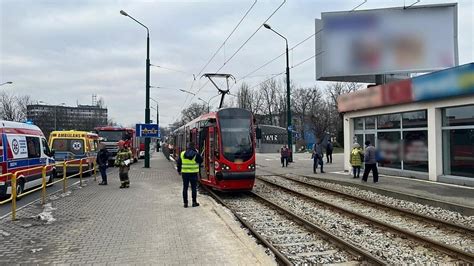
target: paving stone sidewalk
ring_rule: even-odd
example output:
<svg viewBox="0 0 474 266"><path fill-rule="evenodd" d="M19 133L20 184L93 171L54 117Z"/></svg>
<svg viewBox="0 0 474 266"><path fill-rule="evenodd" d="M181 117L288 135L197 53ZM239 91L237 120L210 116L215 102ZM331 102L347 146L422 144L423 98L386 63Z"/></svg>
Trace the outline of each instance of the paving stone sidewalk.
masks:
<svg viewBox="0 0 474 266"><path fill-rule="evenodd" d="M82 188L76 187L67 193L52 195L46 208L37 203L21 210L17 214L19 219L13 222L8 218L0 219L0 264L24 263L55 264L88 264L99 263L122 264L198 265L269 265L275 263L272 258L265 254L265 250L251 239L227 211L206 196L198 195L201 207L183 209L181 195L181 178L176 173L172 165L160 154L154 154L151 163L152 169L142 169L142 162L133 165L130 173L131 187L127 189L119 189L118 173L115 168L109 175L109 186L99 186L90 178ZM36 219L40 213L45 220Z"/></svg>

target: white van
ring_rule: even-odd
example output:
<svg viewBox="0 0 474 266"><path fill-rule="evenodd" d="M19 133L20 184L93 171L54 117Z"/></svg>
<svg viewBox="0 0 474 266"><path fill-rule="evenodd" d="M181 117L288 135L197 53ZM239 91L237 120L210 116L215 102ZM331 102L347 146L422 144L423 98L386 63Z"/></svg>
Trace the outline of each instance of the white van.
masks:
<svg viewBox="0 0 474 266"><path fill-rule="evenodd" d="M21 170L17 177L17 194L21 194L25 190L42 184L42 168L36 169L40 166L47 166L47 172L48 182L52 182L55 175L55 161L52 153L49 148L48 143L42 131L37 126L25 123L6 121L0 121L0 163L1 167L0 186L0 198L4 197L11 194L11 176L4 175L8 173L13 174Z"/></svg>

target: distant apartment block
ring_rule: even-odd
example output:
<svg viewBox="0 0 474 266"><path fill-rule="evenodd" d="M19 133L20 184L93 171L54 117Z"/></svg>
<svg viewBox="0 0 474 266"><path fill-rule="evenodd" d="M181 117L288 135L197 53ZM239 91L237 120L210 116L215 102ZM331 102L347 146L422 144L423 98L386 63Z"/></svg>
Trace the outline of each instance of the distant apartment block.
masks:
<svg viewBox="0 0 474 266"><path fill-rule="evenodd" d="M107 108L103 108L99 106L89 105L79 105L76 107L60 105L31 104L27 106L27 119L42 129L47 138L52 130L70 130L74 129L77 130L92 131L96 127L100 125L107 125Z"/></svg>

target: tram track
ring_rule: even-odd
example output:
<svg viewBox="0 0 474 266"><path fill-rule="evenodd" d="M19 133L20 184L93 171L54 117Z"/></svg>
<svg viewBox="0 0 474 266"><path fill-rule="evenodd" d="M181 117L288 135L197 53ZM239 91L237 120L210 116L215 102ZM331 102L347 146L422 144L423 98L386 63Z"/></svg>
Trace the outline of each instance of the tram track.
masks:
<svg viewBox="0 0 474 266"><path fill-rule="evenodd" d="M428 218L417 214L361 199L335 191L329 191L299 179L280 175L258 177L254 191L259 195L268 198L293 211L299 216L309 220L349 241L361 247L370 243L366 249L381 257L388 263L474 263L474 255L472 251L473 241L473 231L467 227L432 218ZM379 238L386 246L371 241L374 236ZM403 255L399 253L411 254L411 259L406 256L400 260L397 256ZM333 222L326 222L332 218Z"/></svg>
<svg viewBox="0 0 474 266"><path fill-rule="evenodd" d="M301 217L284 207L258 194L252 192L236 194L222 194L206 189L212 197L229 209L244 226L249 229L252 233L261 243L272 251L280 264L289 265L314 264L349 264L353 263L358 264L370 264L379 265L384 264L383 260L333 234L329 233L313 223Z"/></svg>

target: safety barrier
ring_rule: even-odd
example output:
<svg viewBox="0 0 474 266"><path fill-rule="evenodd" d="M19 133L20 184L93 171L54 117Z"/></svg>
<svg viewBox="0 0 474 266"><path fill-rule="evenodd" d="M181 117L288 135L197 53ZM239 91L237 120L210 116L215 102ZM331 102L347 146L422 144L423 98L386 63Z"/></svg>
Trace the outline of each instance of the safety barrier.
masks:
<svg viewBox="0 0 474 266"><path fill-rule="evenodd" d="M95 160L92 162L92 168L90 168L91 164L87 162L88 158L81 158L83 159L78 159L61 162L55 164L56 170L62 168L62 178L58 180L54 180L47 184L46 176L48 169L53 169L53 165L40 166L21 170L14 173L8 173L0 175L1 178L6 177L5 185L7 182L10 178L11 190L10 196L7 200L0 201L0 205L11 202L11 212L12 220L16 220L16 201L20 198L37 191L41 190L41 204L45 205L47 196L46 187L61 182L63 183L63 193L67 191L67 180L71 178L79 176L79 182L81 187L83 184L83 175L87 173L93 174L95 182L97 175L97 166ZM42 183L39 187L32 189L27 192L23 192L17 196L18 186L18 177L22 177L25 172L30 172L37 171L41 169ZM78 172L71 175L67 175L68 167L78 167ZM85 171L83 170L85 163L89 169Z"/></svg>

